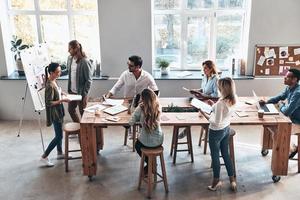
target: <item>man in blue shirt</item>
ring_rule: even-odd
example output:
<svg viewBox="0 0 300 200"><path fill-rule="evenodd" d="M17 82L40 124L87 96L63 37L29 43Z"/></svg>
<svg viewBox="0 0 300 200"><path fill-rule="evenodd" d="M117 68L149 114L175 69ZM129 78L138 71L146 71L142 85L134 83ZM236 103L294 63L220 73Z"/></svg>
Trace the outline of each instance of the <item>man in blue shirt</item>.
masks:
<svg viewBox="0 0 300 200"><path fill-rule="evenodd" d="M263 104L268 103L272 103L274 104L279 103L279 107L281 112L285 115L289 117L293 123L298 124L300 124L300 87L299 83L300 75L300 70L296 69L290 69L284 78L284 84L287 85L287 86L284 91L280 94L276 96L271 98L266 102L262 100L261 99L259 103L263 105ZM298 146L293 145L295 146L290 154L289 158L293 158L296 155Z"/></svg>

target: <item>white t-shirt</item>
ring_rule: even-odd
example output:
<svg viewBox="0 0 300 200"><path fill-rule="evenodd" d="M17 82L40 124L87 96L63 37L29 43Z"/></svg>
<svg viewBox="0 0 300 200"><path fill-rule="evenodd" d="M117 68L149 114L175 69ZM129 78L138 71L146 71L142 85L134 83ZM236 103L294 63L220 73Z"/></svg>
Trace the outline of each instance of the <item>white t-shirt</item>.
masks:
<svg viewBox="0 0 300 200"><path fill-rule="evenodd" d="M215 103L212 107L212 112L209 119L210 125L209 123L209 128L213 130L220 130L230 125L231 118L234 106L230 106L227 102L226 104L226 100L221 99Z"/></svg>
<svg viewBox="0 0 300 200"><path fill-rule="evenodd" d="M71 69L71 91L75 93L77 93L77 85L76 80L77 70L77 66L76 59L73 58L72 60Z"/></svg>
<svg viewBox="0 0 300 200"><path fill-rule="evenodd" d="M114 96L124 85L124 97L133 97L137 94L140 94L144 89L149 88L153 90L154 91L158 90L158 88L152 75L142 69L141 74L137 80L134 75L134 74L126 70L121 75L118 81L117 82L110 91Z"/></svg>

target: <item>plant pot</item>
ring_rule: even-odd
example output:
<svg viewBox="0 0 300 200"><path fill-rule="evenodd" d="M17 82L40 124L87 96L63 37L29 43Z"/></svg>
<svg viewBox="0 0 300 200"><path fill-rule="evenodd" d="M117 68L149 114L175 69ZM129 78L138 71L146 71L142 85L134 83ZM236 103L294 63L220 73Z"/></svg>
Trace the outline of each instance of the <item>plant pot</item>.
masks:
<svg viewBox="0 0 300 200"><path fill-rule="evenodd" d="M168 75L170 70L169 71L169 67L165 68L161 68L161 75Z"/></svg>
<svg viewBox="0 0 300 200"><path fill-rule="evenodd" d="M24 76L25 75L23 66L22 61L21 59L17 59L16 61L16 65L19 76Z"/></svg>

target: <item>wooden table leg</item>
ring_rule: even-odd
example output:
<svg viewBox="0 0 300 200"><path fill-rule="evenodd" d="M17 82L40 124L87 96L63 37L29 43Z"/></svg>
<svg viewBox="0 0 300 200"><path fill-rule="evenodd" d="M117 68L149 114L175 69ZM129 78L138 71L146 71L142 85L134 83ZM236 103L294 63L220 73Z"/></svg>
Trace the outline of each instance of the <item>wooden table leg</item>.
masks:
<svg viewBox="0 0 300 200"><path fill-rule="evenodd" d="M278 123L277 131L273 136L273 140L272 157L271 166L272 172L274 176L278 176L282 175L286 176L288 171L288 160L290 146L291 128L291 123Z"/></svg>
<svg viewBox="0 0 300 200"><path fill-rule="evenodd" d="M92 125L94 124L81 124L80 135L81 145L83 168L83 175L89 176L90 180L92 176L96 175L97 169L97 156L96 152L97 148L96 139L96 128Z"/></svg>

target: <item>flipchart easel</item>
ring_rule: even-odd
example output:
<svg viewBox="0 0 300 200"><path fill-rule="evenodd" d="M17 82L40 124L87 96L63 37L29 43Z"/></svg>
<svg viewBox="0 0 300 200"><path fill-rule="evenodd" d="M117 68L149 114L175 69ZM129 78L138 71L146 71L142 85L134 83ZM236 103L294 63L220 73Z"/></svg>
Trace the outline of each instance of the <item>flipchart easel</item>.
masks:
<svg viewBox="0 0 300 200"><path fill-rule="evenodd" d="M50 62L47 49L45 44L39 44L39 45L26 49L21 52L21 57L22 61L27 82L25 88L25 92L22 98L22 107L20 120L19 124L18 137L20 136L20 132L23 121L24 113L24 109L27 95L28 87L32 98L35 111L38 115L38 121L43 151L45 151L44 143L41 125L41 113L45 108L45 101L44 97L45 87L44 81L45 79L45 68Z"/></svg>

